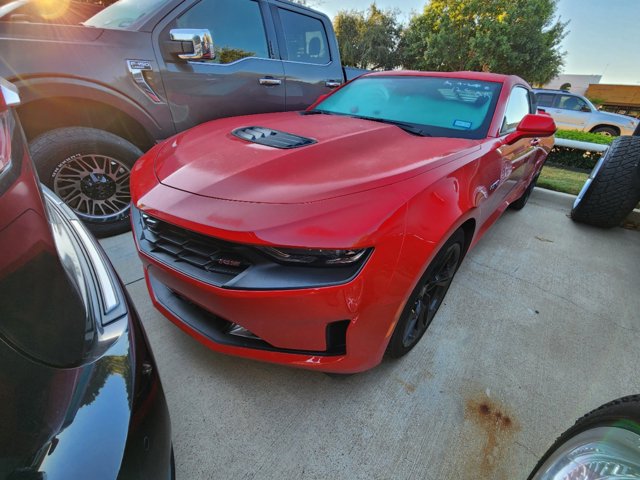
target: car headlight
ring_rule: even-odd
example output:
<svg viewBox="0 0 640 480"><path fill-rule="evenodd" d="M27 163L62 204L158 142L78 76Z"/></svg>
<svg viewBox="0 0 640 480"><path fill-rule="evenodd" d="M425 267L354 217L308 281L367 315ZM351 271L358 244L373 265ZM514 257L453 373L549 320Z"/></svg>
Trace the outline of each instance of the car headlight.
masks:
<svg viewBox="0 0 640 480"><path fill-rule="evenodd" d="M365 258L371 249L316 249L294 248L272 247L258 247L258 249L280 263L305 265L310 266L341 266L354 264Z"/></svg>

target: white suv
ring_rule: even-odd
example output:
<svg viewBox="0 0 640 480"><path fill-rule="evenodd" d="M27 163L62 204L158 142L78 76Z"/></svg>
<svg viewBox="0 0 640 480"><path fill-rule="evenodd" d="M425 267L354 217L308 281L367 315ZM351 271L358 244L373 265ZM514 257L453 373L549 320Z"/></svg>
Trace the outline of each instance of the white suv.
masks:
<svg viewBox="0 0 640 480"><path fill-rule="evenodd" d="M559 129L583 131L602 134L607 136L632 135L640 120L628 116L600 111L585 97L567 91L536 89L535 92L538 108L550 114Z"/></svg>

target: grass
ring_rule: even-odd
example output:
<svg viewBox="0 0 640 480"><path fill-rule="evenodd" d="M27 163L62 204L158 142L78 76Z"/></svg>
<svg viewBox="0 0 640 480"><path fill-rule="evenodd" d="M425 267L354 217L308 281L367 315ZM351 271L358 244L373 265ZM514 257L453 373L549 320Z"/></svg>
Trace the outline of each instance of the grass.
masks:
<svg viewBox="0 0 640 480"><path fill-rule="evenodd" d="M555 191L577 195L581 189L589 175L588 173L561 168L549 165L545 165L537 182L537 186Z"/></svg>

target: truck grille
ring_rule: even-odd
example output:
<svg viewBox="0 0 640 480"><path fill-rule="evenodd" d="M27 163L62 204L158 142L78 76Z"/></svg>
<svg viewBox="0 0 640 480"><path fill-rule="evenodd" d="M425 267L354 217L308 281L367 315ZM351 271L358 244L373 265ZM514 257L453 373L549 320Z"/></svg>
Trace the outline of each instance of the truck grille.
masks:
<svg viewBox="0 0 640 480"><path fill-rule="evenodd" d="M222 285L237 276L251 266L251 262L238 251L238 246L218 239L193 232L176 226L150 216L144 213L140 213L140 223L141 229L139 237L141 249L151 256L175 269L217 285Z"/></svg>

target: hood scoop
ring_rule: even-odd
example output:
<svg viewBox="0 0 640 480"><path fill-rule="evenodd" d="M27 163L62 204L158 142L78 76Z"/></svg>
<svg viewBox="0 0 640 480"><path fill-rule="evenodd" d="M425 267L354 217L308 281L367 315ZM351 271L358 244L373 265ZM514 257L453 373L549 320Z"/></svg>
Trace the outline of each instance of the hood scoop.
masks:
<svg viewBox="0 0 640 480"><path fill-rule="evenodd" d="M264 127L256 126L237 128L231 132L233 135L241 139L258 144L281 149L290 149L297 148L318 143L315 139L300 136Z"/></svg>

